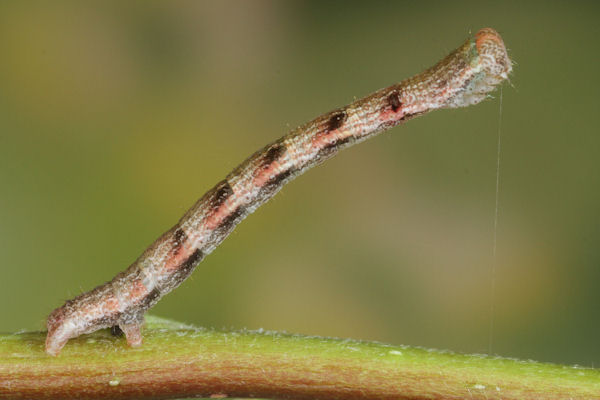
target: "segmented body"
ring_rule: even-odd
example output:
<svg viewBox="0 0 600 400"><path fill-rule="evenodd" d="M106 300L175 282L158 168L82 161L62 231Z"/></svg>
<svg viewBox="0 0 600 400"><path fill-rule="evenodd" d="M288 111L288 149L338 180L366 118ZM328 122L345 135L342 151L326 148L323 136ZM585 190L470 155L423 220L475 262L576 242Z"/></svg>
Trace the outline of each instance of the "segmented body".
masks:
<svg viewBox="0 0 600 400"><path fill-rule="evenodd" d="M210 254L246 216L272 197L288 182L308 169L335 155L338 151L409 119L435 109L462 107L480 102L498 84L506 79L512 68L501 38L494 30L488 28L481 30L472 38L433 67L400 83L378 91L347 106L323 115L294 130L251 156L208 192L183 216L177 224L160 237L126 270L110 281L69 301L51 313L47 321L48 333L45 351L56 356L69 339L103 328L118 326L123 330L131 346L141 345L142 337L140 331L145 312L163 296L183 282L206 255Z"/></svg>

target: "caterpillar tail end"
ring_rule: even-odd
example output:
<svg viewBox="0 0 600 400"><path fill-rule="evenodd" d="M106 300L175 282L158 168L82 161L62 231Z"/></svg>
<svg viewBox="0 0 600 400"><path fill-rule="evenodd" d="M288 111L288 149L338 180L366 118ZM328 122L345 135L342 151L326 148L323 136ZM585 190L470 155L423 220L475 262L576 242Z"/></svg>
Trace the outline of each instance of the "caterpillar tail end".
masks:
<svg viewBox="0 0 600 400"><path fill-rule="evenodd" d="M143 340L142 336L141 331L142 324L133 323L131 324L119 324L120 329L122 330L126 337L128 345L132 347L141 347Z"/></svg>
<svg viewBox="0 0 600 400"><path fill-rule="evenodd" d="M67 329L63 328L54 330L49 330L45 342L45 350L47 354L55 357L59 355L62 349L71 338L78 336L77 334L69 334ZM140 347L144 341L141 332L142 324L122 324L118 325L125 335L127 342L130 347Z"/></svg>
<svg viewBox="0 0 600 400"><path fill-rule="evenodd" d="M55 357L59 355L62 349L65 345L69 339L68 338L64 339L60 339L52 335L48 334L46 338L45 346L45 350L48 355Z"/></svg>
<svg viewBox="0 0 600 400"><path fill-rule="evenodd" d="M45 343L45 352L51 356L58 356L69 339L79 336L81 332L73 326L67 320L66 322L49 319L48 324L48 331ZM141 330L143 323L119 323L119 327L125 335L127 342L130 347L139 347L142 345L143 341Z"/></svg>
<svg viewBox="0 0 600 400"><path fill-rule="evenodd" d="M103 285L91 291L68 301L62 306L54 310L47 319L47 334L45 344L45 352L52 356L58 356L68 341L81 335L91 333L100 329L118 326L126 336L128 344L132 347L139 347L142 343L141 327L144 323L143 311L132 312L128 309L122 309L111 295L113 290L110 285Z"/></svg>
<svg viewBox="0 0 600 400"><path fill-rule="evenodd" d="M69 320L65 321L62 308L58 308L51 313L47 321L47 327L48 331L45 343L45 349L46 353L52 356L58 356L68 340L75 336L73 324Z"/></svg>

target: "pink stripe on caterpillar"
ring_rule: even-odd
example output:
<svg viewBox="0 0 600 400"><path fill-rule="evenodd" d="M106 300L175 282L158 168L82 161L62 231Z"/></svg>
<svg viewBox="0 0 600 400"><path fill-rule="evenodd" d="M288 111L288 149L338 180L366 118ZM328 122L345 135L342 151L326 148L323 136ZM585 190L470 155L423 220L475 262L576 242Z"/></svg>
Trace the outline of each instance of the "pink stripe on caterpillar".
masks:
<svg viewBox="0 0 600 400"><path fill-rule="evenodd" d="M434 109L462 107L479 102L511 73L511 64L500 36L491 28L481 30L472 38L433 67L400 83L378 91L349 105L318 117L252 155L200 199L181 219L179 223L161 236L125 271L119 274L109 282L79 296L53 311L48 318L47 327L46 352L56 356L69 339L103 328L119 326L132 346L142 345L141 328L145 311L189 276L200 261L222 242L239 222L278 192L283 185L306 170L330 158L341 149L366 139L384 130Z"/></svg>

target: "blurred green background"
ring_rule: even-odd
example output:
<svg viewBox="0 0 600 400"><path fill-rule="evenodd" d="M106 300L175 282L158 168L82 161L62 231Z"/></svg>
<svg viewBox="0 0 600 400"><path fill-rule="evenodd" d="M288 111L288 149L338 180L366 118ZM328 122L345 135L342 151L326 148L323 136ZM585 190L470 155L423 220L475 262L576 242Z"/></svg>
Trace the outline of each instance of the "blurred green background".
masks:
<svg viewBox="0 0 600 400"><path fill-rule="evenodd" d="M480 28L489 26L499 30L516 64L510 85L503 86L502 153L495 292L492 297L492 253L499 96L472 108L435 112L350 149L293 182L247 220L198 268L192 277L153 308L154 314L209 327L265 329L372 340L469 352L489 352L492 313L491 352L507 356L594 366L600 365L600 176L599 95L600 7L594 2L282 2L278 1L158 2L18 2L0 2L0 332L43 328L46 315L65 300L104 282L126 267L208 189L251 153L309 119L408 77L435 63Z"/></svg>

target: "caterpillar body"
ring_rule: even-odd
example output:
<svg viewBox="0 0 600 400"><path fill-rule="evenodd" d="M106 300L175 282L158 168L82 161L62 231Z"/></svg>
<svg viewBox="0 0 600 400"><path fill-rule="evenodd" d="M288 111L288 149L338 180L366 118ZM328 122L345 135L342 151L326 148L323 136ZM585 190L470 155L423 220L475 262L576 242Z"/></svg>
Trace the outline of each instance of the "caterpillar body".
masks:
<svg viewBox="0 0 600 400"><path fill-rule="evenodd" d="M490 28L484 28L431 68L398 84L379 90L346 106L327 113L299 127L255 153L242 163L196 202L175 225L149 246L131 266L108 282L67 302L48 316L47 324L46 353L57 356L69 339L104 328L118 326L124 333L130 346L142 345L141 327L144 321L144 313L168 293L177 287L192 273L196 266L222 242L243 219L272 197L287 183L308 169L327 160L342 149L362 141L410 119L436 109L463 107L480 102L499 84L507 78L513 68L500 34Z"/></svg>

